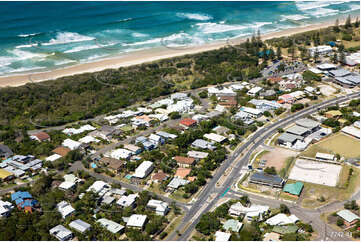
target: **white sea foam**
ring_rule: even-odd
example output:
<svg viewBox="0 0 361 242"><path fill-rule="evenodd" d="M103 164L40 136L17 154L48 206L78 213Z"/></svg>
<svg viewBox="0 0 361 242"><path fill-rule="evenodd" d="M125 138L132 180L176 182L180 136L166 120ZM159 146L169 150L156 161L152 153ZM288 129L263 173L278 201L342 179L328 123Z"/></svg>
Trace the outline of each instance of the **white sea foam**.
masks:
<svg viewBox="0 0 361 242"><path fill-rule="evenodd" d="M281 15L281 20L279 21L283 21L290 20L297 21L305 19L308 19L309 17L304 15L296 14L294 15Z"/></svg>
<svg viewBox="0 0 361 242"><path fill-rule="evenodd" d="M22 72L26 72L38 70L44 69L47 67L38 66L34 66L32 67L24 67L13 69L15 68L11 68L11 70L6 71L9 73Z"/></svg>
<svg viewBox="0 0 361 242"><path fill-rule="evenodd" d="M76 62L75 60L61 60L63 61L58 61L54 63L54 65L59 66L59 65L63 65Z"/></svg>
<svg viewBox="0 0 361 242"><path fill-rule="evenodd" d="M142 33L135 32L131 34L133 36L131 37L139 38L143 37L147 37L149 35Z"/></svg>
<svg viewBox="0 0 361 242"><path fill-rule="evenodd" d="M25 37L35 36L40 34L40 31L39 33L35 33L25 34L19 34L18 37L27 38Z"/></svg>
<svg viewBox="0 0 361 242"><path fill-rule="evenodd" d="M56 38L51 39L48 43L44 43L41 45L52 45L65 44L70 43L88 41L96 39L93 37L82 35L78 33L70 32L59 32L58 34L57 32Z"/></svg>
<svg viewBox="0 0 361 242"><path fill-rule="evenodd" d="M360 5L356 4L352 4L348 6L350 8L347 10L341 11L341 13L345 13L353 11L358 10L360 9Z"/></svg>
<svg viewBox="0 0 361 242"><path fill-rule="evenodd" d="M337 15L339 12L339 10L325 8L319 7L321 8L314 9L310 11L306 11L307 13L308 14L317 18L325 17L328 16Z"/></svg>
<svg viewBox="0 0 361 242"><path fill-rule="evenodd" d="M33 47L38 45L36 44L26 44L24 45L19 45L14 48L18 49L23 48L28 48Z"/></svg>
<svg viewBox="0 0 361 242"><path fill-rule="evenodd" d="M317 2L314 1L310 2L296 2L296 5L299 10L304 11L312 9L315 9L325 7L332 5L342 4L350 1L315 1Z"/></svg>
<svg viewBox="0 0 361 242"><path fill-rule="evenodd" d="M64 51L64 53L73 53L82 51L87 50L95 49L100 48L100 46L94 45L85 45L81 46L78 46L68 50Z"/></svg>
<svg viewBox="0 0 361 242"><path fill-rule="evenodd" d="M176 16L181 18L185 18L189 19L194 20L204 21L212 19L213 17L206 14L194 13L177 13Z"/></svg>
<svg viewBox="0 0 361 242"><path fill-rule="evenodd" d="M84 59L81 59L80 62L88 62L93 60L102 58L107 56L109 55L103 54L96 54L91 56L90 56Z"/></svg>
<svg viewBox="0 0 361 242"><path fill-rule="evenodd" d="M271 23L273 22L256 22L251 24L241 25L235 25L225 24L224 21L223 22L217 23L210 22L204 23L197 23L196 25L201 32L205 34L210 34L227 32L244 30L249 29L258 29L265 25L273 24Z"/></svg>
<svg viewBox="0 0 361 242"><path fill-rule="evenodd" d="M123 43L122 46L131 46L146 45L160 43L162 39L163 38L154 38L152 39L147 40L143 41L142 41L131 43Z"/></svg>
<svg viewBox="0 0 361 242"><path fill-rule="evenodd" d="M8 50L8 52L15 56L14 61L30 59L35 58L44 58L48 56L49 54L38 53L28 52L30 51L25 51L18 49L14 49L12 50Z"/></svg>

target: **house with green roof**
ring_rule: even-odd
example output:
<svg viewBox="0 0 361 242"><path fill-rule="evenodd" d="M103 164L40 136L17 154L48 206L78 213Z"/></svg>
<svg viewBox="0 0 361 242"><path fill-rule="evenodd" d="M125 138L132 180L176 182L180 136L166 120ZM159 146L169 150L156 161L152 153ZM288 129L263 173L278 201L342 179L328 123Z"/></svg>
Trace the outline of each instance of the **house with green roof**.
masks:
<svg viewBox="0 0 361 242"><path fill-rule="evenodd" d="M349 226L356 223L359 219L360 220L359 216L355 215L355 214L348 210L341 210L337 212L337 214L338 216L343 219L345 225L348 226Z"/></svg>
<svg viewBox="0 0 361 242"><path fill-rule="evenodd" d="M234 219L230 219L228 220L223 224L223 228L227 231L239 232L241 229L243 225L242 223Z"/></svg>
<svg viewBox="0 0 361 242"><path fill-rule="evenodd" d="M297 196L301 196L300 195L304 186L305 185L301 182L295 182L297 183L287 184L285 185L283 189L283 191L291 195Z"/></svg>
<svg viewBox="0 0 361 242"><path fill-rule="evenodd" d="M298 230L299 229L298 226L294 225L291 225L287 226L274 226L272 232L274 232L282 235L285 234L292 233L296 233Z"/></svg>

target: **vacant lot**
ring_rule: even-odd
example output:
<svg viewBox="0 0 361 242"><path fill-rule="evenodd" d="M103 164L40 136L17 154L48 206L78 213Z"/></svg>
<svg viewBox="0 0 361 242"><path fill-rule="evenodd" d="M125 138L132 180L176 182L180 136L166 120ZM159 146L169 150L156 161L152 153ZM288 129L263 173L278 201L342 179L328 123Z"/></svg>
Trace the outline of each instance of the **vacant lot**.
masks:
<svg viewBox="0 0 361 242"><path fill-rule="evenodd" d="M278 172L284 167L284 164L286 160L290 157L298 155L297 154L297 152L290 150L278 147L271 150L265 154L259 159L263 160L267 160L266 165L266 167L270 167L274 166Z"/></svg>
<svg viewBox="0 0 361 242"><path fill-rule="evenodd" d="M309 146L303 153L302 151L302 155L310 157L315 157L316 153L319 152L338 154L347 158L352 158L361 156L360 155L360 141L357 139L350 136L348 136L342 133L338 133L321 141L316 144Z"/></svg>

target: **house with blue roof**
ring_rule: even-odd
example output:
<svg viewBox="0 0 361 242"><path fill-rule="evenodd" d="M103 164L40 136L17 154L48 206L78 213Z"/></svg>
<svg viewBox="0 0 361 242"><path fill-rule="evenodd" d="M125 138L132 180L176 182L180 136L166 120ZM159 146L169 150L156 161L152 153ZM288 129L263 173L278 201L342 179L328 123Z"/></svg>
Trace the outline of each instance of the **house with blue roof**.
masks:
<svg viewBox="0 0 361 242"><path fill-rule="evenodd" d="M33 208L35 208L38 203L38 201L34 199L30 193L26 191L19 191L12 194L11 195L11 199L13 203L14 201L16 205L19 209L23 209L26 211L32 212Z"/></svg>

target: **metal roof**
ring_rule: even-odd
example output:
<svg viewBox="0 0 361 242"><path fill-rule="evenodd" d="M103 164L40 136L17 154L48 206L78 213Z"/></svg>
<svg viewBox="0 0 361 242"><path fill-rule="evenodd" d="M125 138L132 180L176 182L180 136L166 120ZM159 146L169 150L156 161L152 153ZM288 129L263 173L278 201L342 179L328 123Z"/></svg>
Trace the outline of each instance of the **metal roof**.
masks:
<svg viewBox="0 0 361 242"><path fill-rule="evenodd" d="M309 131L311 131L307 128L305 128L301 126L295 125L291 127L287 129L286 128L286 132L291 134L298 135L302 136L304 134Z"/></svg>
<svg viewBox="0 0 361 242"><path fill-rule="evenodd" d="M277 175L269 175L262 172L257 172L253 174L250 179L252 180L250 181L255 181L267 183L272 184L277 184L277 185L282 183L283 181L283 179Z"/></svg>
<svg viewBox="0 0 361 242"><path fill-rule="evenodd" d="M338 214L336 215L340 216L340 217L348 222L351 222L357 219L361 219L358 216L348 210L342 210L336 213Z"/></svg>
<svg viewBox="0 0 361 242"><path fill-rule="evenodd" d="M329 71L330 74L336 77L343 77L350 74L350 71L343 69L336 69L338 70L333 70Z"/></svg>
<svg viewBox="0 0 361 242"><path fill-rule="evenodd" d="M306 118L302 118L304 119L300 119L295 122L298 126L301 126L307 128L312 129L319 126L320 124L319 122Z"/></svg>
<svg viewBox="0 0 361 242"><path fill-rule="evenodd" d="M303 184L302 182L295 182L297 183L287 184L286 184L283 190L285 192L295 195L299 196L302 190L304 185Z"/></svg>
<svg viewBox="0 0 361 242"><path fill-rule="evenodd" d="M281 140L285 142L289 142L292 143L296 141L297 140L303 140L303 137L301 136L296 135L288 133L283 133L279 136L278 140Z"/></svg>

